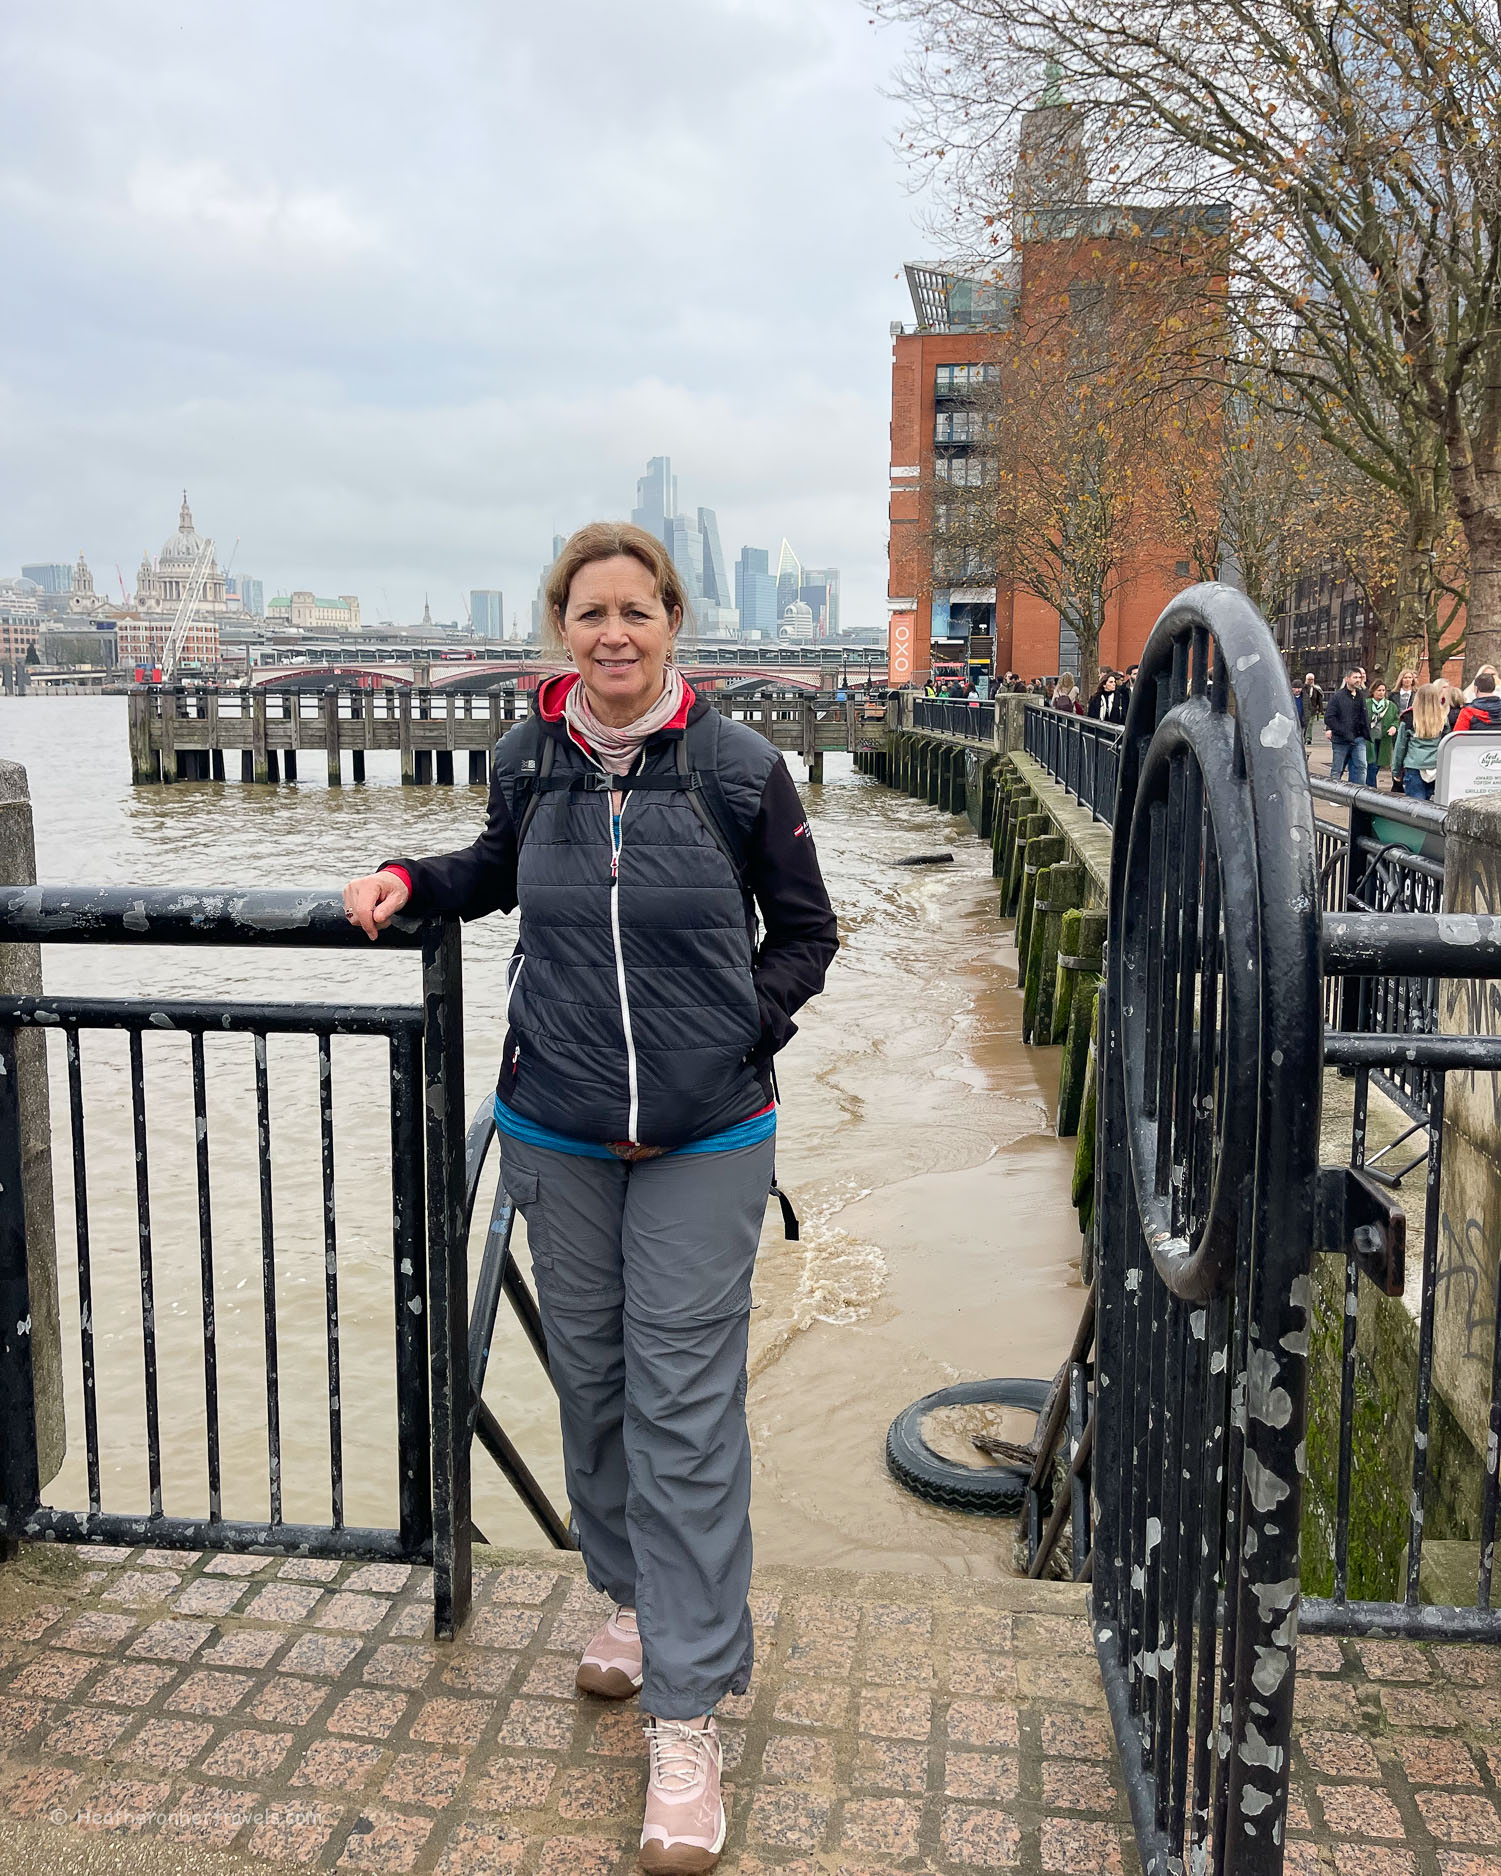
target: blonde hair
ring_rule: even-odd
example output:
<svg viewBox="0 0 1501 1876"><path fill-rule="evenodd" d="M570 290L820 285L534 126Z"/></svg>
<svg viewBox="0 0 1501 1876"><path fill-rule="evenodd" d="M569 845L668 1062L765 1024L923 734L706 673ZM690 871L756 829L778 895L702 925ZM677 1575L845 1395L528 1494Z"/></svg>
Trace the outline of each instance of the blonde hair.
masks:
<svg viewBox="0 0 1501 1876"><path fill-rule="evenodd" d="M1405 668L1400 672L1397 682L1399 689L1415 690L1417 682L1417 676L1416 671L1410 668Z"/></svg>
<svg viewBox="0 0 1501 1876"><path fill-rule="evenodd" d="M1415 692L1411 706L1413 735L1425 740L1432 740L1440 736L1447 728L1448 712L1445 697L1446 687L1440 683L1429 683L1422 686Z"/></svg>
<svg viewBox="0 0 1501 1876"><path fill-rule="evenodd" d="M622 556L636 560L652 578L656 595L670 615L677 608L682 623L690 618L686 594L674 564L663 543L647 531L630 523L592 522L571 534L548 574L545 585L546 613L545 628L556 645L562 642L561 627L574 577L586 565Z"/></svg>
<svg viewBox="0 0 1501 1876"><path fill-rule="evenodd" d="M1075 682L1071 673L1066 672L1061 674L1055 686L1055 695L1059 692L1072 692L1075 687Z"/></svg>

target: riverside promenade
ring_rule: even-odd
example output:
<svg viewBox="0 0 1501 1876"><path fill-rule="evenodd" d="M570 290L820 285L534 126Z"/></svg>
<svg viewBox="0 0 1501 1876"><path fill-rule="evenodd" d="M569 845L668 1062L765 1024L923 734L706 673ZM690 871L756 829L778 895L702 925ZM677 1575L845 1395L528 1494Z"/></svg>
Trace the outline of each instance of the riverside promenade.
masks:
<svg viewBox="0 0 1501 1876"><path fill-rule="evenodd" d="M601 1615L576 1558L540 1553L477 1552L474 1614L458 1643L433 1645L429 1573L410 1567L254 1556L28 1545L0 1577L0 1805L12 1871L160 1876L250 1868L437 1872L444 1876L621 1876L633 1867L646 1764L636 1702L617 1706L573 1693L575 1656ZM731 1809L724 1876L868 1876L898 1871L950 1876L985 1870L1123 1876L1139 1868L1081 1585L1009 1580L991 1583L772 1569L757 1575L758 1664L750 1693L721 1706ZM1472 1646L1308 1638L1300 1648L1285 1869L1293 1876L1501 1876L1501 1650Z"/></svg>

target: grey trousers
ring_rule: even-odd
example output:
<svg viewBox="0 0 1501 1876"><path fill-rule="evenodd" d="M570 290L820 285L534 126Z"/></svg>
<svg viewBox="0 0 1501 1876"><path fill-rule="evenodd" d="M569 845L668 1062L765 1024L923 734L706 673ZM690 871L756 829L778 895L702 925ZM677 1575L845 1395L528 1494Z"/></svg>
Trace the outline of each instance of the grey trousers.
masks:
<svg viewBox="0 0 1501 1876"><path fill-rule="evenodd" d="M590 1581L620 1604L636 1607L644 1654L643 1710L663 1719L693 1719L748 1685L754 1655L747 1599L751 1573L750 1452L744 1405L751 1276L773 1171L774 1140L712 1154L668 1155L632 1163L567 1155L502 1136L502 1178L524 1218L560 1409L567 1488Z"/></svg>

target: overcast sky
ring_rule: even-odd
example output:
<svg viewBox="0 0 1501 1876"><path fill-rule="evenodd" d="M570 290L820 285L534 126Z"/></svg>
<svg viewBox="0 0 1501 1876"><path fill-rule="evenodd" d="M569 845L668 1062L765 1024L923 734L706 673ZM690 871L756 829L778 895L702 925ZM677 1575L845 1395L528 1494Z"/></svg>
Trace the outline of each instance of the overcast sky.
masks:
<svg viewBox="0 0 1501 1876"><path fill-rule="evenodd" d="M851 0L254 0L10 0L0 11L0 572L85 551L101 592L173 530L184 483L200 529L272 591L358 592L367 615L458 617L470 587L500 585L523 625L553 531L629 511L648 455L671 454L684 507L715 507L726 556L788 536L804 562L842 567L844 623L884 623L889 321L910 316L899 265L921 253L920 206L890 145L897 108L880 94L902 46Z"/></svg>

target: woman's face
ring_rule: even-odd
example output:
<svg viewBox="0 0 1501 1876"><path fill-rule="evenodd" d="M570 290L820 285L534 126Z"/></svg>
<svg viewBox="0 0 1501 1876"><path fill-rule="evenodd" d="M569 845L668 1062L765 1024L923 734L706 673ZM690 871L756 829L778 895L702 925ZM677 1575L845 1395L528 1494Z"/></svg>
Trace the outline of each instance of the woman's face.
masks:
<svg viewBox="0 0 1501 1876"><path fill-rule="evenodd" d="M601 721L620 727L639 717L662 693L665 666L682 616L679 608L666 609L647 568L632 556L620 555L584 565L573 578L561 627L568 652L580 674L591 705Z"/></svg>
<svg viewBox="0 0 1501 1876"><path fill-rule="evenodd" d="M1113 676L1107 676L1103 681L1102 687L1105 694L1110 695L1115 691L1116 685L1116 681Z"/></svg>
<svg viewBox="0 0 1501 1876"><path fill-rule="evenodd" d="M1387 693L1387 688L1383 682L1377 681L1372 687L1370 694L1372 701L1379 702L1384 701Z"/></svg>

